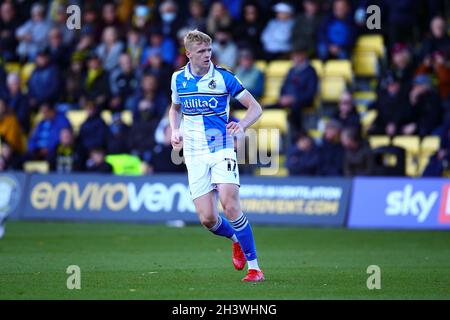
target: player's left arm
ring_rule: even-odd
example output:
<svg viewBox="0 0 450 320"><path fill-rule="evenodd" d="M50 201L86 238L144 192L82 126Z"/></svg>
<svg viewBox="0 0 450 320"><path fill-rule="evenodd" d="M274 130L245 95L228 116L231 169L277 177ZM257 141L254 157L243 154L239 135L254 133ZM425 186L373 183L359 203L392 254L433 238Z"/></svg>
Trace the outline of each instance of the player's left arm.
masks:
<svg viewBox="0 0 450 320"><path fill-rule="evenodd" d="M242 133L249 127L258 120L262 113L262 108L261 106L251 93L246 90L242 93L238 100L243 106L247 108L247 111L243 119L238 122L233 121L228 124L227 128L230 133L234 135Z"/></svg>
<svg viewBox="0 0 450 320"><path fill-rule="evenodd" d="M260 104L256 100L251 93L244 88L240 80L236 76L231 73L226 73L226 84L228 92L235 98L245 107L248 109L243 119L238 122L231 121L227 126L228 132L232 135L238 135L243 132L254 123L258 120L262 113L262 109Z"/></svg>

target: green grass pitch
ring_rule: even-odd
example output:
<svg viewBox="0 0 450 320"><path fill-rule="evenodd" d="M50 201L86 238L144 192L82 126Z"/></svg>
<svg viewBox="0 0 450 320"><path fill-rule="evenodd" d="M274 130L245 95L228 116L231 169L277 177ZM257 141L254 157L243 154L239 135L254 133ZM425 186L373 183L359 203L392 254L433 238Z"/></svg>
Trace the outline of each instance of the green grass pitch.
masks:
<svg viewBox="0 0 450 320"><path fill-rule="evenodd" d="M0 242L0 299L450 299L450 232L434 231L387 231L253 226L261 266L265 272L266 279L264 283L251 284L240 281L246 272L234 270L231 261L231 244L228 240L214 236L200 226L190 226L183 228L170 228L162 225L115 223L74 223L8 222L6 235ZM66 286L67 277L66 270L69 265L78 265L81 270L81 290L69 290ZM381 269L381 290L367 290L366 282L370 275L366 273L368 265L378 265Z"/></svg>

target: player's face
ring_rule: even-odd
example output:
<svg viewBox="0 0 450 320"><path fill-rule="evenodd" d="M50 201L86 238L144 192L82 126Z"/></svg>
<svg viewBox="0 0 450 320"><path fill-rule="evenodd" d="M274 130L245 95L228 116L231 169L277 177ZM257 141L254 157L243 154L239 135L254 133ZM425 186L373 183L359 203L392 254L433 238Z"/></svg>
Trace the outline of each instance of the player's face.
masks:
<svg viewBox="0 0 450 320"><path fill-rule="evenodd" d="M187 50L186 54L188 58L189 58L192 65L199 68L204 68L209 67L210 62L212 53L212 49L210 44L205 43L201 42L203 43L193 43L191 46L190 50Z"/></svg>

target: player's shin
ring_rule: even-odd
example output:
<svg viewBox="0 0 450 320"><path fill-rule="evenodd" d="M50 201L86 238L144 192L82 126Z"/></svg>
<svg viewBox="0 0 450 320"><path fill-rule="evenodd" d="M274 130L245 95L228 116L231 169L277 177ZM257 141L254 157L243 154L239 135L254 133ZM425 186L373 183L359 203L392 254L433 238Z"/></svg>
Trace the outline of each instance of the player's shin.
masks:
<svg viewBox="0 0 450 320"><path fill-rule="evenodd" d="M255 246L252 229L245 215L243 213L234 221L230 221L235 231L235 233L244 252L246 258L248 262L248 269L254 269L259 270L259 267L257 261L256 249Z"/></svg>
<svg viewBox="0 0 450 320"><path fill-rule="evenodd" d="M211 228L208 230L210 231L216 235L225 237L230 238L233 242L237 242L238 241L233 228L226 219L221 217L222 216L218 216L218 218L216 224Z"/></svg>

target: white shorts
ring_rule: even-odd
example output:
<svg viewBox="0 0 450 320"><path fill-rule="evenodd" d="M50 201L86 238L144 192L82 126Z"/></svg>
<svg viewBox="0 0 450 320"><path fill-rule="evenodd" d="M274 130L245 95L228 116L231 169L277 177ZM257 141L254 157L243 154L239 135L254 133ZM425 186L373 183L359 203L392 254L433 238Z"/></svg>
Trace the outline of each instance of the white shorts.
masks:
<svg viewBox="0 0 450 320"><path fill-rule="evenodd" d="M190 192L193 200L217 188L217 184L226 183L240 185L239 178L239 174L237 160L235 151L232 149L223 149L213 153L200 155L198 156L185 156L185 163L187 168Z"/></svg>

